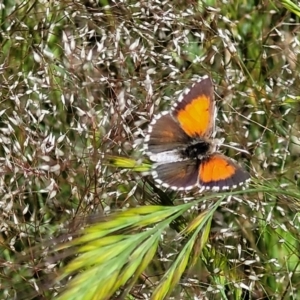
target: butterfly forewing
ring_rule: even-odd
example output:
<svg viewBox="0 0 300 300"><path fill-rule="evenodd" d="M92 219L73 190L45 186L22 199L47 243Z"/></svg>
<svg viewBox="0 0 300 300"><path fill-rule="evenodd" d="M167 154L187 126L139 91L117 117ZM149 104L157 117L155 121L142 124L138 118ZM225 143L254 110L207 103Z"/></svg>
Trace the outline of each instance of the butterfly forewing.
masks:
<svg viewBox="0 0 300 300"><path fill-rule="evenodd" d="M200 81L194 84L191 89L181 96L179 100L173 107L173 114L186 134L193 138L198 137L202 137L207 138L211 136L214 130L215 116L215 108L213 87L211 79L206 77Z"/></svg>
<svg viewBox="0 0 300 300"><path fill-rule="evenodd" d="M191 139L185 133L180 127L178 122L176 122L169 112L164 112L154 119L151 123L149 127L148 134L145 139L147 145L145 149L147 153L148 152L154 154L160 153L162 152L174 150L185 145L189 143Z"/></svg>

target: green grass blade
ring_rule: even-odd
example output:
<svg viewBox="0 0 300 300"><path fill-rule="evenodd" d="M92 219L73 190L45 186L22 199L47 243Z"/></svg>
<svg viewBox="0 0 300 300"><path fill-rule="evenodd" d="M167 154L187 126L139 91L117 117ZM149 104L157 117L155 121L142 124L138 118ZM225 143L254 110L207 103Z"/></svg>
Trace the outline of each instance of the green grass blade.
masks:
<svg viewBox="0 0 300 300"><path fill-rule="evenodd" d="M289 0L280 0L281 3L286 9L295 14L299 17L300 17L300 6Z"/></svg>

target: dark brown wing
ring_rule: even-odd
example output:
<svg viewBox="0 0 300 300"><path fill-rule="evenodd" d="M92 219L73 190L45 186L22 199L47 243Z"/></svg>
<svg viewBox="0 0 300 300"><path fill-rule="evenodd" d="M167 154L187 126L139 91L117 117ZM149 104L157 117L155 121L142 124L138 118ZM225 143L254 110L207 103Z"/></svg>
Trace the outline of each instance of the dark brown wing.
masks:
<svg viewBox="0 0 300 300"><path fill-rule="evenodd" d="M154 165L154 168L152 174L154 179L158 184L163 186L167 188L170 188L174 190L188 190L193 188L197 184L198 180L198 170L199 162L196 160L186 160L182 161L167 163Z"/></svg>
<svg viewBox="0 0 300 300"><path fill-rule="evenodd" d="M183 131L179 125L170 114L169 112L164 112L159 115L150 123L148 133L145 139L144 151L145 151L147 155L156 154L163 152L169 151L173 151L188 144L191 140L189 136Z"/></svg>

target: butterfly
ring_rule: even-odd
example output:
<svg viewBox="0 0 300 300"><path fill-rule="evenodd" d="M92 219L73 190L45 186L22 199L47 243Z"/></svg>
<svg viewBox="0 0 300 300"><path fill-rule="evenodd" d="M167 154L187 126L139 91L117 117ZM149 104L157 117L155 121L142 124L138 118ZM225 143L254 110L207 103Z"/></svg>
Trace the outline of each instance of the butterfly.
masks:
<svg viewBox="0 0 300 300"><path fill-rule="evenodd" d="M237 187L250 180L250 175L233 160L217 151L218 144L214 138L215 132L216 106L215 108L213 83L209 76L205 76L182 94L176 103L172 106L170 111L165 111L155 116L149 125L148 131L144 141L144 151L154 163L152 169L152 175L156 183L161 186L175 190L189 190L198 186L201 191L210 189L215 191L232 189Z"/></svg>

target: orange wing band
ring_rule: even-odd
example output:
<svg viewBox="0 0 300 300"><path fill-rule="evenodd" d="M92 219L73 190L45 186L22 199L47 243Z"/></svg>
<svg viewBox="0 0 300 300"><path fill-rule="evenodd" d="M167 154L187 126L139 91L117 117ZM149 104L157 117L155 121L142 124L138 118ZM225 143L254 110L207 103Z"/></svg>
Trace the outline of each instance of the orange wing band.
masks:
<svg viewBox="0 0 300 300"><path fill-rule="evenodd" d="M220 156L214 156L201 163L199 177L201 181L205 184L205 183L216 182L226 180L232 177L233 177L237 170L237 168L234 164Z"/></svg>
<svg viewBox="0 0 300 300"><path fill-rule="evenodd" d="M201 95L192 101L182 109L178 111L177 118L183 130L191 137L196 136L202 136L206 133L211 123L211 119L215 117L211 113L211 102L212 100L205 95Z"/></svg>

